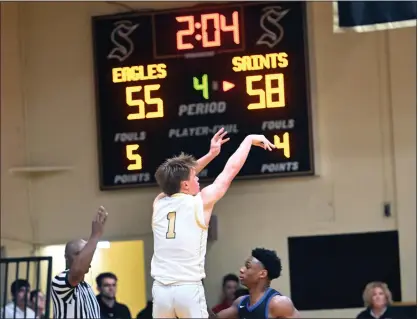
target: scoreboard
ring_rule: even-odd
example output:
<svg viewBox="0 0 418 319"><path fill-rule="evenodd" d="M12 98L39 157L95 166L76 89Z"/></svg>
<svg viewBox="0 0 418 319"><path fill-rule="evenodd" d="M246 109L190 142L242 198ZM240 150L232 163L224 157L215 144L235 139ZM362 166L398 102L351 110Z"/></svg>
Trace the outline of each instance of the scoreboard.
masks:
<svg viewBox="0 0 418 319"><path fill-rule="evenodd" d="M310 175L314 173L308 68L308 55L305 22L305 3L293 2L254 2L219 4L215 3L173 10L131 13L93 17L93 34L98 136L100 186L102 190L155 184L154 174L157 168L165 159L184 152L199 158L208 152L211 138L223 126L232 140L223 145L221 154L199 174L201 181L211 181L221 172L227 160L248 134L263 134L278 147L270 153L254 147L237 178L276 177L296 175Z"/></svg>

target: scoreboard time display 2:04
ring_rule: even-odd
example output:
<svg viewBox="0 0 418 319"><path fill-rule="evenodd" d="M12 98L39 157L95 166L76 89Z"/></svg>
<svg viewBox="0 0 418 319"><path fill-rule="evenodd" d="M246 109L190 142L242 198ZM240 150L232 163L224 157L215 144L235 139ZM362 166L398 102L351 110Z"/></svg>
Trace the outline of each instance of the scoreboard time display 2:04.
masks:
<svg viewBox="0 0 418 319"><path fill-rule="evenodd" d="M302 175L314 174L305 25L305 4L301 2L247 2L207 6L201 6L172 10L93 17L93 31L100 169L100 188L107 189L155 184L154 174L157 168L165 159L184 152L200 157L208 152L210 139L222 126L228 131L231 139L223 148L221 153L200 175L201 180L213 180L222 170L227 160L247 134L265 134L278 148L270 153L253 147L246 163L237 178Z"/></svg>

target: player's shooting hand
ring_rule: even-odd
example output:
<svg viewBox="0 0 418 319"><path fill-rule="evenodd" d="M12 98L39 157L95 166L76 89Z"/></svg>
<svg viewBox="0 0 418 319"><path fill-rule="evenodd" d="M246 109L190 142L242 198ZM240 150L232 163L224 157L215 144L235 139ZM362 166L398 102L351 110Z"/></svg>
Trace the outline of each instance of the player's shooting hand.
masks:
<svg viewBox="0 0 418 319"><path fill-rule="evenodd" d="M91 235L95 237L101 237L103 233L105 224L108 216L108 213L103 206L100 206L93 220L92 225L92 233Z"/></svg>
<svg viewBox="0 0 418 319"><path fill-rule="evenodd" d="M220 154L221 148L222 145L230 140L230 138L225 138L228 132L223 128L221 128L213 137L211 140L210 149L209 153L214 156L216 156Z"/></svg>
<svg viewBox="0 0 418 319"><path fill-rule="evenodd" d="M260 147L266 150L272 151L272 150L276 148L276 146L272 143L263 135L250 135L250 136L252 140L252 145Z"/></svg>

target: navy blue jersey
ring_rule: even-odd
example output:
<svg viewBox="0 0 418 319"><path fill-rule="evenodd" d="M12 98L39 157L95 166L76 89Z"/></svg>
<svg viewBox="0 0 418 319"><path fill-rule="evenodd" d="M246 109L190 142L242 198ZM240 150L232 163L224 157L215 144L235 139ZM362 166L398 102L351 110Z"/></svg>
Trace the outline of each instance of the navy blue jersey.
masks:
<svg viewBox="0 0 418 319"><path fill-rule="evenodd" d="M238 306L238 318L241 319L264 319L262 318L268 319L269 309L269 303L272 298L277 295L281 295L279 292L269 287L264 294L255 305L250 306L250 299L249 295L245 295Z"/></svg>

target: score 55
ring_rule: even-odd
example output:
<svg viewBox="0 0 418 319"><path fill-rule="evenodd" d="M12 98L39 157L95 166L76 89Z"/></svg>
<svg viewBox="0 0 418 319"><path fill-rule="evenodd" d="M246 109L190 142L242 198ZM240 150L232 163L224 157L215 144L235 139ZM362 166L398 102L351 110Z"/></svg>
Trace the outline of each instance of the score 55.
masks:
<svg viewBox="0 0 418 319"><path fill-rule="evenodd" d="M158 91L161 86L160 84L149 84L151 85L139 86L134 86L126 87L126 102L128 106L133 107L137 107L136 113L130 113L127 117L128 120L135 120L149 118L162 118L164 115L164 110L163 99L156 97L151 97L151 91ZM142 91L144 99L134 97L134 93L138 93ZM151 108L155 111L150 111L146 110L146 105L149 106L155 105Z"/></svg>
<svg viewBox="0 0 418 319"><path fill-rule="evenodd" d="M259 96L259 102L255 103L251 103L246 107L250 110L257 109L271 108L284 107L285 105L284 75L282 73L278 74L257 75L247 76L246 79L246 90L248 95L253 96ZM258 82L263 80L264 77L264 88L254 89L255 82ZM278 95L277 99L273 99L274 94ZM273 86L274 82L278 83Z"/></svg>

